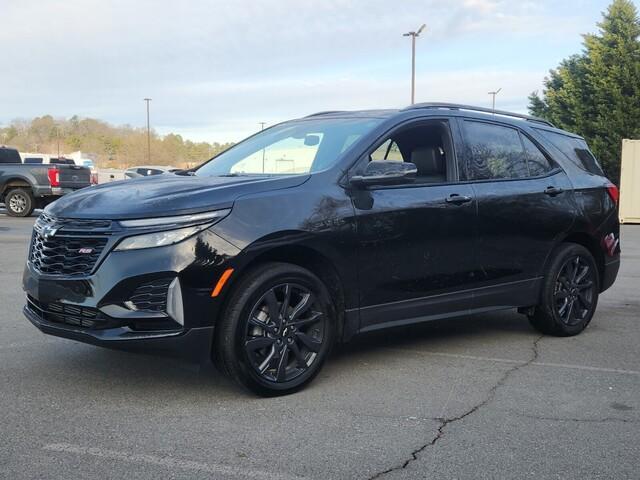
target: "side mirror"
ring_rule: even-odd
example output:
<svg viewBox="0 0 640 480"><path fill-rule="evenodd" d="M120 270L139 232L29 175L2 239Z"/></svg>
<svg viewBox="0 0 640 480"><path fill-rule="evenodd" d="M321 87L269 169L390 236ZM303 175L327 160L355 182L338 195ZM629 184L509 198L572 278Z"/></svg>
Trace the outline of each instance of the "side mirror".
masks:
<svg viewBox="0 0 640 480"><path fill-rule="evenodd" d="M394 185L412 182L415 178L417 174L417 168L415 164L407 162L389 161L370 161L367 166L363 175L353 176L350 180L351 184L357 186L384 185Z"/></svg>

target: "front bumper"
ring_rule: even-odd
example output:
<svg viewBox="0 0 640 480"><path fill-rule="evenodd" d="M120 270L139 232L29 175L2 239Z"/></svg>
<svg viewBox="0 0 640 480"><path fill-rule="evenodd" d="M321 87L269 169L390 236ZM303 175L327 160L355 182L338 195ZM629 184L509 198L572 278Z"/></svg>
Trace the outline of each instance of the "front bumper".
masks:
<svg viewBox="0 0 640 480"><path fill-rule="evenodd" d="M108 348L135 352L154 353L178 357L200 362L208 359L213 336L213 327L194 328L186 331L168 332L137 332L125 327L114 328L102 330L89 330L47 321L29 302L23 309L25 315L30 322L45 334L61 337Z"/></svg>
<svg viewBox="0 0 640 480"><path fill-rule="evenodd" d="M45 275L28 262L23 273L23 288L28 298L23 314L41 331L48 334L115 349L165 354L199 361L210 358L214 325L220 306L220 298L211 298L211 291L221 272L239 250L210 231L206 230L199 234L175 245L130 251L114 251L107 248L90 275L82 276ZM172 280L178 280L178 290L160 286L149 291L148 286L166 280L172 285ZM174 303L179 306L181 315L173 315L171 307ZM181 302L172 302L169 291L179 295ZM162 302L158 305L158 290L162 291Z"/></svg>

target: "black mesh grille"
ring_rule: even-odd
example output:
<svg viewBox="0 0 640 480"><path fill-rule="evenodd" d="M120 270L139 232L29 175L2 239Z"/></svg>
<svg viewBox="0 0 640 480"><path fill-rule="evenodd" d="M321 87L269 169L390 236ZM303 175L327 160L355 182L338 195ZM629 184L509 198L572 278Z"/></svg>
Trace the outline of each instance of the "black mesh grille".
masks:
<svg viewBox="0 0 640 480"><path fill-rule="evenodd" d="M47 303L40 302L29 295L27 305L30 310L41 318L47 321L85 328L91 328L95 329L106 328L114 326L113 322L98 310L94 308L55 302Z"/></svg>
<svg viewBox="0 0 640 480"><path fill-rule="evenodd" d="M155 312L166 312L166 307L168 288L174 278L162 278L142 284L136 288L130 296L128 302L137 310L141 310Z"/></svg>
<svg viewBox="0 0 640 480"><path fill-rule="evenodd" d="M107 242L107 238L89 238L55 237L46 238L40 233L34 232L30 258L32 265L38 270L43 273L55 275L81 276L90 274L99 258Z"/></svg>
<svg viewBox="0 0 640 480"><path fill-rule="evenodd" d="M37 220L34 230L29 259L34 268L43 273L53 275L78 276L89 275L93 270L108 242L108 230L111 226L111 220L84 220L56 218L43 213Z"/></svg>

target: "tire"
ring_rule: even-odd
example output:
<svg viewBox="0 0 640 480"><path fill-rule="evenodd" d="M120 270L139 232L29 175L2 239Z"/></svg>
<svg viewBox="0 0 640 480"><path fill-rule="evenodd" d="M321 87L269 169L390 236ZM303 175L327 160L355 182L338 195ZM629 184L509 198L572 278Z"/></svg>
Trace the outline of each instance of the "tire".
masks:
<svg viewBox="0 0 640 480"><path fill-rule="evenodd" d="M557 336L573 336L582 332L590 322L595 312L597 306L599 290L599 274L594 258L588 250L581 245L568 243L556 249L547 269L542 289L541 302L535 309L533 315L528 316L532 326L542 333Z"/></svg>
<svg viewBox="0 0 640 480"><path fill-rule="evenodd" d="M261 396L274 396L294 393L308 384L318 374L332 347L336 330L334 309L326 287L319 278L307 270L296 265L274 262L260 265L243 276L234 287L224 312L218 324L213 348L214 364L224 373L244 387ZM283 309L286 300L287 308Z"/></svg>
<svg viewBox="0 0 640 480"><path fill-rule="evenodd" d="M31 215L35 207L35 204L33 196L31 192L22 188L16 188L9 191L5 197L5 205L8 215L15 217L26 217Z"/></svg>

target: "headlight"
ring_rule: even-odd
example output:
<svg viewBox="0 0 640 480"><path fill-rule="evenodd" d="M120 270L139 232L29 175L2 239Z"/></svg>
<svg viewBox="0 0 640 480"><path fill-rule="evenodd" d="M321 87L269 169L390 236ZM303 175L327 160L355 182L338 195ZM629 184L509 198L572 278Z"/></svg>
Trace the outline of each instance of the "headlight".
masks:
<svg viewBox="0 0 640 480"><path fill-rule="evenodd" d="M175 216L128 220L123 220L119 221L120 225L124 227L129 228L164 226L185 224L202 223L221 220L223 218L230 212L230 209L223 209L204 213Z"/></svg>
<svg viewBox="0 0 640 480"><path fill-rule="evenodd" d="M184 240L204 229L209 225L201 225L199 226L189 227L173 230L164 231L141 235L134 236L123 239L115 248L116 251L141 249L155 247L165 246L174 244Z"/></svg>
<svg viewBox="0 0 640 480"><path fill-rule="evenodd" d="M118 222L124 227L135 228L171 227L178 226L181 224L200 223L199 225L193 225L181 228L175 228L168 230L131 236L125 238L118 244L114 250L119 251L141 249L165 246L175 244L184 240L209 227L226 216L231 211L228 209L199 214L169 217L165 217L131 220L126 220Z"/></svg>

